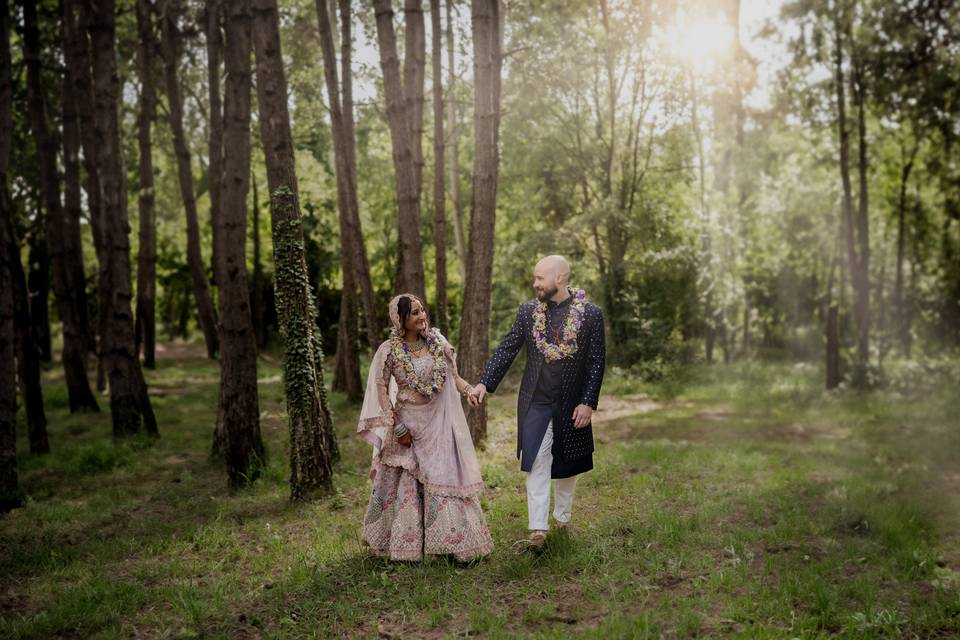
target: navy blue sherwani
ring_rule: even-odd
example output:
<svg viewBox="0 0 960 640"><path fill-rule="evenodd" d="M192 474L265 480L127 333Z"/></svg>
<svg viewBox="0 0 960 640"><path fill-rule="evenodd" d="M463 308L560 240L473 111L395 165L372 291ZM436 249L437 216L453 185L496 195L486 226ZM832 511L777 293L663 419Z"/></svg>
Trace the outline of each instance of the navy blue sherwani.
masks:
<svg viewBox="0 0 960 640"><path fill-rule="evenodd" d="M560 379L551 403L543 404L538 385L546 363L543 355L537 348L532 331L534 310L538 301L532 300L520 305L513 325L490 359L480 380L492 394L509 369L524 343L527 347L527 359L518 399L518 428L517 455L521 462L521 470L530 472L549 422L553 421L553 459L551 478L566 478L588 471L593 467L592 454L594 450L592 424L579 429L574 428L573 413L577 405L584 404L596 411L605 367L605 338L603 314L599 307L589 302L585 303L583 320L577 336L577 351L571 356L555 362Z"/></svg>

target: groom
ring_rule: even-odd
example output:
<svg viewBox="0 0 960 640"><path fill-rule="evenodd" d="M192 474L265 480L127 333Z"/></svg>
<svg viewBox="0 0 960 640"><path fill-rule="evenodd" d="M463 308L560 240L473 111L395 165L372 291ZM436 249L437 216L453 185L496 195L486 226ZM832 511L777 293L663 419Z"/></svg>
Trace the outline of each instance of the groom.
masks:
<svg viewBox="0 0 960 640"><path fill-rule="evenodd" d="M554 518L559 527L566 527L571 518L576 475L593 469L592 413L596 410L605 367L605 340L603 315L599 307L586 301L585 292L568 287L570 266L562 256L549 256L536 263L533 284L537 297L519 306L514 324L490 359L478 384L469 396L471 405L479 406L487 394L495 391L523 345L527 347L527 359L518 399L518 433L517 454L521 461L521 470L528 473L526 482L530 536L528 547L535 551L543 548L548 528L551 477L554 481Z"/></svg>

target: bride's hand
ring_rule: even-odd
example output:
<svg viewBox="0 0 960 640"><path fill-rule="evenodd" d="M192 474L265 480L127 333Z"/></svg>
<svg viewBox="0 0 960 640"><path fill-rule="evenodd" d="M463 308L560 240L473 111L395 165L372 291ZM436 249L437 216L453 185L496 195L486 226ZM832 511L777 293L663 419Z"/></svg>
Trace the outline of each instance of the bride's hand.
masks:
<svg viewBox="0 0 960 640"><path fill-rule="evenodd" d="M402 436L397 438L397 442L402 445L408 447L412 445L412 437L409 431Z"/></svg>

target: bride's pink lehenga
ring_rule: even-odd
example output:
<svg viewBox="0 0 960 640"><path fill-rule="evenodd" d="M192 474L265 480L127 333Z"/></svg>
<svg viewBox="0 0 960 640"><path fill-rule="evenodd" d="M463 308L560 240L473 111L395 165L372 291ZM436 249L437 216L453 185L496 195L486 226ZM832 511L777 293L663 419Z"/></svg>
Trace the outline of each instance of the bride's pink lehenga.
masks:
<svg viewBox="0 0 960 640"><path fill-rule="evenodd" d="M373 487L364 520L362 540L377 555L396 560L420 560L429 555L448 555L464 563L492 552L493 544L479 500L484 488L476 455L456 386L457 375L453 348L436 332L444 348L447 370L446 380L440 392L428 399L406 385L402 374L394 375L396 368L389 340L380 346L371 365L366 394L358 428L358 433L374 446L371 474ZM432 378L434 357L429 354L412 360L417 376L425 383ZM402 420L412 435L412 446L404 446L397 442L393 425Z"/></svg>

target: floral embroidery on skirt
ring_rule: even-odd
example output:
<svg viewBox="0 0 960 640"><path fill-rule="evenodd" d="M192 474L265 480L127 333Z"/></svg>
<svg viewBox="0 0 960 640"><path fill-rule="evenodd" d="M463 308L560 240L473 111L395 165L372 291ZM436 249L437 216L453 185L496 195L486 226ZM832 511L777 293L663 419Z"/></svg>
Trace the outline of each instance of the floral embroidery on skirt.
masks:
<svg viewBox="0 0 960 640"><path fill-rule="evenodd" d="M416 479L410 471L401 467L380 465L368 505L363 528L363 542L369 546L374 554L394 560L418 561L429 555L449 555L462 562L473 560L489 554L494 546L478 498L474 496L457 497L434 494Z"/></svg>

